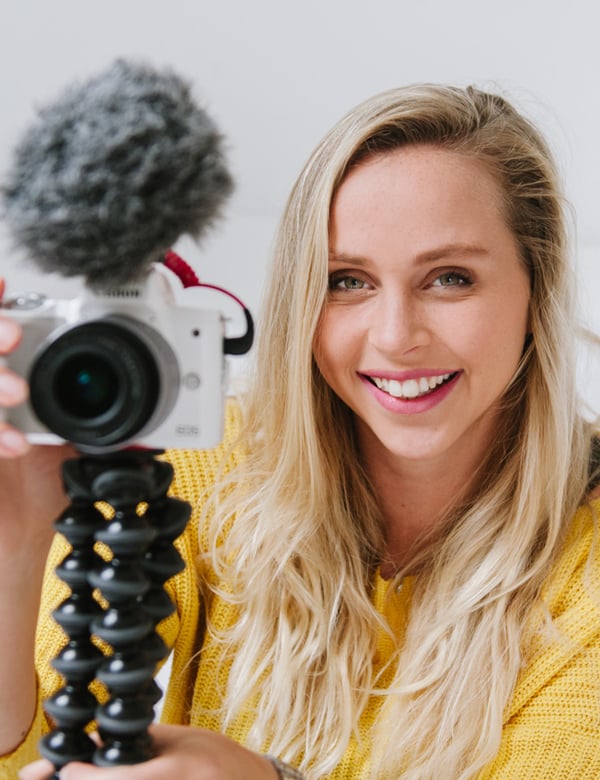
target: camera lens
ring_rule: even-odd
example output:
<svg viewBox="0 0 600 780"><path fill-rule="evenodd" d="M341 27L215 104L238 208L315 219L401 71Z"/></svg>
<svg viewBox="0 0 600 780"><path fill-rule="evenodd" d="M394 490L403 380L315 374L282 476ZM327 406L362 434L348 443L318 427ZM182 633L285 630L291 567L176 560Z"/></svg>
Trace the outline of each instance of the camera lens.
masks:
<svg viewBox="0 0 600 780"><path fill-rule="evenodd" d="M65 412L83 420L100 416L106 413L114 404L117 399L118 389L118 375L109 361L98 355L77 355L64 363L56 374L54 392L57 402Z"/></svg>
<svg viewBox="0 0 600 780"><path fill-rule="evenodd" d="M38 418L53 433L84 448L114 448L129 441L139 433L153 416L161 403L161 371L156 356L165 357L165 342L159 334L135 320L116 316L80 324L60 333L45 344L33 362L30 377L31 403Z"/></svg>

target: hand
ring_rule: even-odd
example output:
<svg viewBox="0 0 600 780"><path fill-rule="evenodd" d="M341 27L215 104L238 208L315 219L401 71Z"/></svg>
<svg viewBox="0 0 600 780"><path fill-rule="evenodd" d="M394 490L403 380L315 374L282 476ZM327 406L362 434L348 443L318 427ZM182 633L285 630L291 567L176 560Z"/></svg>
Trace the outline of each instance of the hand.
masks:
<svg viewBox="0 0 600 780"><path fill-rule="evenodd" d="M28 391L26 381L0 364L0 407L16 406L24 401L27 397ZM0 420L0 458L14 457L24 454L29 448L28 443L22 433ZM21 329L15 322L5 317L0 317L0 355L8 354L16 348L21 338ZM0 280L0 299L3 294L5 285L4 280Z"/></svg>
<svg viewBox="0 0 600 780"><path fill-rule="evenodd" d="M31 447L20 431L0 419L0 636L10 636L10 641L4 643L0 666L0 689L3 695L0 705L0 755L14 749L28 729L36 706L36 680L34 672L34 638L45 564L53 536L53 522L68 503L63 491L60 467L63 460L74 453L68 446ZM23 402L27 396L27 386L24 380L0 364L0 409ZM18 346L22 332L16 322L0 316L0 355L7 354ZM4 290L4 283L0 279L0 297Z"/></svg>
<svg viewBox="0 0 600 780"><path fill-rule="evenodd" d="M153 725L150 730L157 753L156 757L141 764L111 768L100 768L76 762L66 765L60 772L61 780L148 780L163 780L170 777L179 780L252 780L277 780L277 772L266 758L243 747L223 735L203 729L185 726ZM20 780L48 780L54 768L47 760L40 760L22 769L19 775Z"/></svg>
<svg viewBox="0 0 600 780"><path fill-rule="evenodd" d="M76 454L70 446L54 446L32 447L22 433L4 421L0 420L0 559L9 561L20 552L29 556L38 549L44 558L52 535L52 523L68 503L63 491L60 475L60 466L65 459ZM28 391L26 381L4 366L0 365L0 408L18 405L26 400ZM0 355L5 355L17 348L21 338L21 327L10 318L0 316ZM4 282L0 279L0 298L4 290Z"/></svg>

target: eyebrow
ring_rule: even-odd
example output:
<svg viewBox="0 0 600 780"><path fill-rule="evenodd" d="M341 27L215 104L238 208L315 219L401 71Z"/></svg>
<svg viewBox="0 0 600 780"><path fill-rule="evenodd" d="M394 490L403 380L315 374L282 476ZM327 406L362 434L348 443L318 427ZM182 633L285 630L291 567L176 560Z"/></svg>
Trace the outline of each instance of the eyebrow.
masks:
<svg viewBox="0 0 600 780"><path fill-rule="evenodd" d="M414 260L419 264L423 264L438 261L442 259L467 256L471 258L476 257L489 257L489 250L480 244L462 243L451 243L418 254ZM365 256L352 254L343 252L339 253L329 251L329 263L351 263L354 265L367 265L369 262L369 258Z"/></svg>

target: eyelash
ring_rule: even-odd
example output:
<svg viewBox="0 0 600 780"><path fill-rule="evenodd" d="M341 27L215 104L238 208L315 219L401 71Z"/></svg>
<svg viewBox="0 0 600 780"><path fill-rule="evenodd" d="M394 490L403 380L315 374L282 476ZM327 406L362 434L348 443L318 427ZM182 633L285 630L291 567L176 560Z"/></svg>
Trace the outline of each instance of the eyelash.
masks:
<svg viewBox="0 0 600 780"><path fill-rule="evenodd" d="M350 273L342 271L338 271L329 275L329 290L333 291L350 292L354 290L363 290L368 283ZM473 282L469 274L462 270L455 270L451 269L438 274L429 285L435 287L457 287L470 286ZM356 287L345 287L339 286L346 281L358 282L362 286ZM449 284L438 283L444 277L452 277L456 279L455 283Z"/></svg>
<svg viewBox="0 0 600 780"><path fill-rule="evenodd" d="M329 276L329 291L350 291L358 289L364 289L364 287L340 287L339 285L346 280L350 280L354 282L358 282L363 285L368 284L350 273L344 272L335 272Z"/></svg>
<svg viewBox="0 0 600 780"><path fill-rule="evenodd" d="M460 270L454 270L450 269L440 274L433 280L432 286L448 287L455 286L467 286L472 284L472 280L468 273ZM455 277L458 281L454 284L435 284L444 277Z"/></svg>

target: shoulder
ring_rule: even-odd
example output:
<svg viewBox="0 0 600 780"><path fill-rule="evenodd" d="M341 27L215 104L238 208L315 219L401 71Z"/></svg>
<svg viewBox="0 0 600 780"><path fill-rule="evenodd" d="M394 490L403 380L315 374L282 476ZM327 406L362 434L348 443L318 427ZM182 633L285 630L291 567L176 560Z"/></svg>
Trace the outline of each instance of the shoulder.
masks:
<svg viewBox="0 0 600 780"><path fill-rule="evenodd" d="M594 603L598 604L600 592L600 529L599 525L600 515L600 490L595 489L577 511L571 521L562 551L548 581L546 589L546 602L554 615L580 603L580 597L585 594L589 595Z"/></svg>
<svg viewBox="0 0 600 780"><path fill-rule="evenodd" d="M523 647L525 664L509 712L509 718L524 709L567 713L565 702L570 701L574 723L580 723L579 719L589 712L590 699L600 695L600 497L582 504L573 517L563 549L542 591L543 608L532 616L533 621Z"/></svg>

